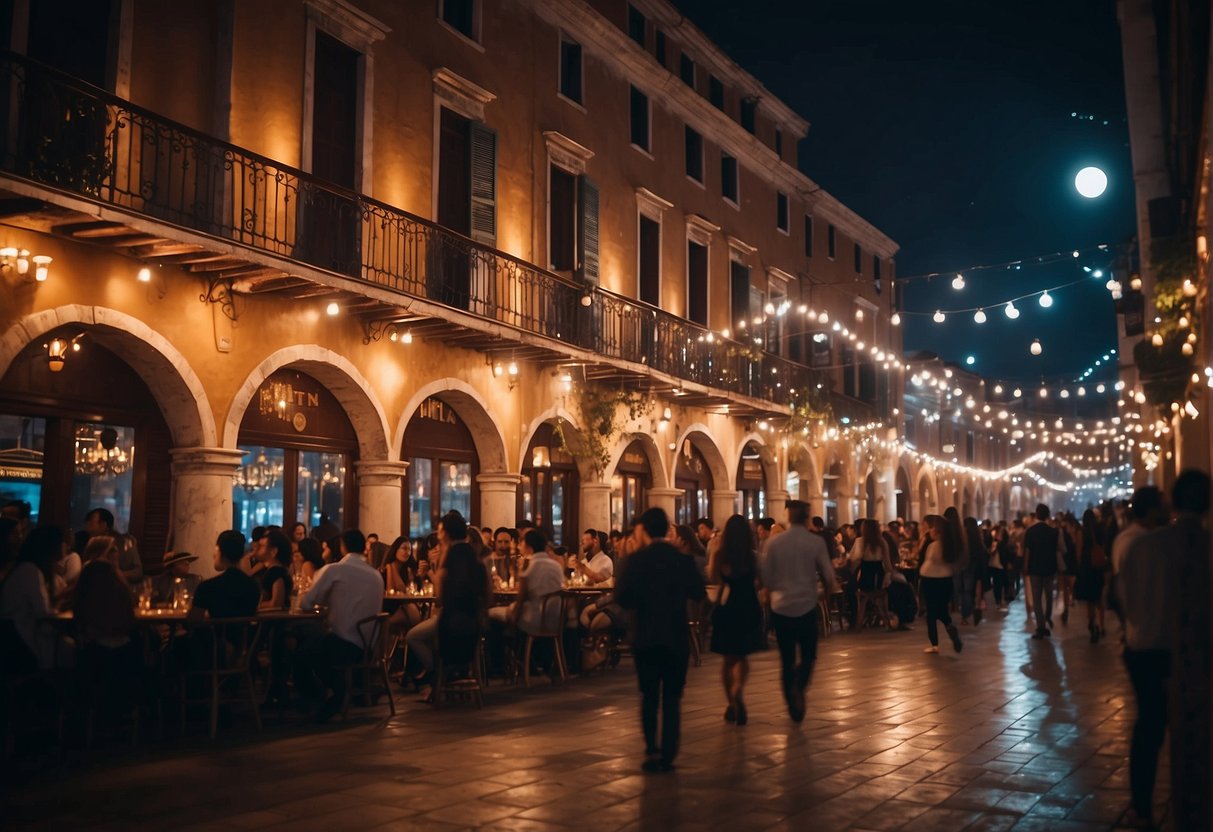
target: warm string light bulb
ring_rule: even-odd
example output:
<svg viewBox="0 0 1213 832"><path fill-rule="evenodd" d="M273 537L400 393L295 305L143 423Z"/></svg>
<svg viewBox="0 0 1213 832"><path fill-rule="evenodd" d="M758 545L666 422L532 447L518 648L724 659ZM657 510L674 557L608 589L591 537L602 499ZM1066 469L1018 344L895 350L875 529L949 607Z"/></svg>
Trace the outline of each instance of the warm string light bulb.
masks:
<svg viewBox="0 0 1213 832"><path fill-rule="evenodd" d="M1013 301L1008 301L1004 308L1004 312L1007 318L1013 320L1019 318L1020 312Z"/></svg>
<svg viewBox="0 0 1213 832"><path fill-rule="evenodd" d="M958 291L964 289L966 284L963 275L958 273L951 283L953 289Z"/></svg>
<svg viewBox="0 0 1213 832"><path fill-rule="evenodd" d="M1043 308L1050 308L1053 304L1053 298L1046 289L1040 296L1038 300L1039 305Z"/></svg>
<svg viewBox="0 0 1213 832"><path fill-rule="evenodd" d="M944 322L946 318L945 314L941 310L937 310L933 316L933 321L938 324Z"/></svg>
<svg viewBox="0 0 1213 832"><path fill-rule="evenodd" d="M986 314L983 309L979 308L975 313L973 318L975 323L979 324L983 324L986 322L987 318Z"/></svg>
<svg viewBox="0 0 1213 832"><path fill-rule="evenodd" d="M1034 339L1030 346L1029 350L1032 355L1037 356L1041 355L1043 350L1042 346L1039 339Z"/></svg>
<svg viewBox="0 0 1213 832"><path fill-rule="evenodd" d="M890 322L892 326L900 326L901 322L901 317L898 312L894 312L890 318Z"/></svg>

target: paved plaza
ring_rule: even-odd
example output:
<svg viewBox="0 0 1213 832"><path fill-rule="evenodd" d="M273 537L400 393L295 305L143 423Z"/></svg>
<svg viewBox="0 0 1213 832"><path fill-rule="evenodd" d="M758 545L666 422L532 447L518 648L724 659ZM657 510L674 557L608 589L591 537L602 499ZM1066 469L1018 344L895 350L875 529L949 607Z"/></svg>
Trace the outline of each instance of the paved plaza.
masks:
<svg viewBox="0 0 1213 832"><path fill-rule="evenodd" d="M778 661L773 649L755 657L747 695L749 726L724 724L717 657L692 670L684 703L684 745L675 773L642 775L637 694L630 666L554 688L543 683L529 691L492 686L482 711L458 705L437 711L404 695L397 718L384 722L379 708L328 728L276 723L272 715L259 736L242 717L216 742L172 739L137 751L107 750L44 772L4 797L6 829L307 830L374 829L615 829L1034 830L1068 832L1113 828L1127 805L1127 739L1134 709L1114 632L1098 646L1089 643L1082 613L1049 642L1028 639L1022 604L976 627L963 628L964 652L924 656L925 632L921 621L911 633L844 633L825 640L809 697L809 715L800 726L788 719L777 687ZM1167 790L1163 765L1158 797Z"/></svg>

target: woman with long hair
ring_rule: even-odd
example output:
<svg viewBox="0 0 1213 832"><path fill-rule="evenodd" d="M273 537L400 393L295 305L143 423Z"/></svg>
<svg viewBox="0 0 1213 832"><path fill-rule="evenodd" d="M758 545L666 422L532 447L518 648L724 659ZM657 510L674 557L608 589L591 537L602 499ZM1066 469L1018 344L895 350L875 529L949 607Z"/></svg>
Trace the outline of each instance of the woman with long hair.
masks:
<svg viewBox="0 0 1213 832"><path fill-rule="evenodd" d="M292 590L292 583L289 572L292 558L290 539L279 529L272 529L267 532L264 546L262 550L262 559L265 566L258 579L261 591L260 610L285 610L290 608L290 598Z"/></svg>
<svg viewBox="0 0 1213 832"><path fill-rule="evenodd" d="M63 529L53 526L40 526L32 531L21 544L14 566L0 587L0 619L8 619L20 642L4 645L4 658L13 667L34 665L43 669L51 669L55 660L56 638L53 631L43 625L42 620L53 613L52 596L56 564L64 556L66 547ZM27 650L19 651L22 643Z"/></svg>
<svg viewBox="0 0 1213 832"><path fill-rule="evenodd" d="M743 726L749 721L743 695L749 669L747 655L765 647L762 612L758 597L758 569L754 534L748 521L740 515L734 515L726 522L719 546L713 550L709 567L709 576L712 583L720 586L717 604L712 614L711 650L723 656L722 679L728 703L725 720Z"/></svg>
<svg viewBox="0 0 1213 832"><path fill-rule="evenodd" d="M920 567L920 586L926 609L927 631L930 644L923 652L935 654L939 652L938 623L943 623L956 652L960 652L963 647L957 628L953 623L949 611L954 577L961 562L961 555L956 536L952 531L948 520L938 515L928 515L925 519L926 531L923 538L927 542Z"/></svg>
<svg viewBox="0 0 1213 832"><path fill-rule="evenodd" d="M888 546L882 535L879 522L870 518L859 521L860 533L849 553L848 560L855 568L857 590L861 592L877 592L887 588L892 578L893 568ZM884 617L886 626L892 628L889 620L887 598L875 601ZM866 609L858 609L856 616L857 627L862 628Z"/></svg>
<svg viewBox="0 0 1213 832"><path fill-rule="evenodd" d="M975 589L969 582L970 578L969 570L970 562L968 546L961 517L956 507L950 506L944 510L943 516L947 532L958 552L958 558L953 577L953 605L960 612L962 624L969 624L971 619Z"/></svg>
<svg viewBox="0 0 1213 832"><path fill-rule="evenodd" d="M1104 633L1105 611L1103 596L1108 560L1103 539L1104 530L1093 510L1087 509L1083 515L1078 550L1078 566L1073 598L1087 603L1088 628L1091 643L1095 644Z"/></svg>

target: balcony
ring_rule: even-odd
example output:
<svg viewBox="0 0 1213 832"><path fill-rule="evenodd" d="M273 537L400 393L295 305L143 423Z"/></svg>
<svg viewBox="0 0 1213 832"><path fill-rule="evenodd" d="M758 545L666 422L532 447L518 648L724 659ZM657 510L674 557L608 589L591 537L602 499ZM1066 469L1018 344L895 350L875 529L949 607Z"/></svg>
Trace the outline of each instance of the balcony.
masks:
<svg viewBox="0 0 1213 832"><path fill-rule="evenodd" d="M446 344L564 366L582 366L587 380L662 393L677 392L685 404L724 406L739 415L784 415L795 397L830 388L828 376L770 354L748 349L662 310L567 279L366 196L338 188L301 171L185 127L21 56L0 52L6 122L0 138L0 212L10 222L179 267L207 281L206 299L222 302L236 294L337 301L362 320L367 343L404 326L414 337L439 339Z"/></svg>

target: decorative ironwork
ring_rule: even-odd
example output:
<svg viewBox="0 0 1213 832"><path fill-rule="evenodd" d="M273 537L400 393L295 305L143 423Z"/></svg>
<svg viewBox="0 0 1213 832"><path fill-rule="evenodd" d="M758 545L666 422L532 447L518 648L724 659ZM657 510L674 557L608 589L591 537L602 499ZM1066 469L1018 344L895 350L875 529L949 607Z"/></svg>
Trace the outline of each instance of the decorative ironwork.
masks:
<svg viewBox="0 0 1213 832"><path fill-rule="evenodd" d="M0 171L144 215L239 246L302 262L400 294L401 305L418 297L623 363L650 368L688 382L786 406L792 389L829 388L827 374L713 335L710 331L666 311L560 276L366 196L331 185L294 168L195 131L22 56L0 52L0 78L10 92L10 105L0 112L10 123L0 134ZM236 316L231 281L213 278L200 299L219 304L229 319ZM387 331L366 329L367 343Z"/></svg>

